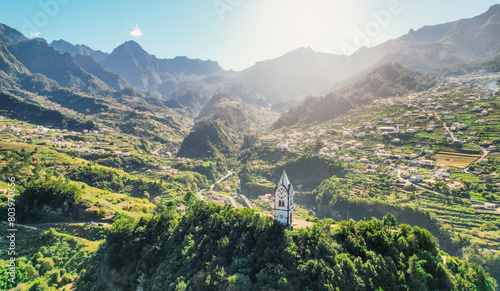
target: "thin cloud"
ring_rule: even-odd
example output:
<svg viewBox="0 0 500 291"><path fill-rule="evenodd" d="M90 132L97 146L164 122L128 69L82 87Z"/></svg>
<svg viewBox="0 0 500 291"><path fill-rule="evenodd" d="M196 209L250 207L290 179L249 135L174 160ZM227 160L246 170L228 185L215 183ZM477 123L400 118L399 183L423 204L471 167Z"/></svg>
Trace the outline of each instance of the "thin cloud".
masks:
<svg viewBox="0 0 500 291"><path fill-rule="evenodd" d="M37 37L38 38L40 36L40 32L33 32L30 30L29 32L31 37Z"/></svg>
<svg viewBox="0 0 500 291"><path fill-rule="evenodd" d="M136 24L135 28L128 34L132 36L134 36L132 37L138 38L142 36L143 34L143 33L137 24Z"/></svg>

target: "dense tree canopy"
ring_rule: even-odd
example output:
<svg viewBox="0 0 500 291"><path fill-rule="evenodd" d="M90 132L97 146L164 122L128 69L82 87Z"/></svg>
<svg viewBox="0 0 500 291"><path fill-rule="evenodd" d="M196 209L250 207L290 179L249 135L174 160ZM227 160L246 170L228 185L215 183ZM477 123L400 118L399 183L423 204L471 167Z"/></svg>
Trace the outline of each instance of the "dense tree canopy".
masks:
<svg viewBox="0 0 500 291"><path fill-rule="evenodd" d="M326 220L300 231L289 229L248 209L236 209L197 201L182 218L166 212L149 220L142 219L136 224L129 218L121 218L116 221L106 243L105 251L106 257L104 273L113 277L115 283L125 290L134 289L140 286L146 290L332 290L336 288L342 290L425 290L430 289L493 290L494 281L477 265L449 257L445 263L432 235L427 230L402 224L397 230L392 229L395 220L389 215L382 221L375 219L368 221L342 221L338 227L331 227L332 220ZM92 274L100 271L96 267L89 270L78 283L81 289L90 290L96 283L91 282Z"/></svg>

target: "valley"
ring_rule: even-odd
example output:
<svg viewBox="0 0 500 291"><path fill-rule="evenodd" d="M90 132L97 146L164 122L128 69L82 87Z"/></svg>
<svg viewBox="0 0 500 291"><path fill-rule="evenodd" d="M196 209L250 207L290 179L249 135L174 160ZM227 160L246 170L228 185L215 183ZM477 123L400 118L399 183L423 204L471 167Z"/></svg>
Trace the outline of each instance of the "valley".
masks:
<svg viewBox="0 0 500 291"><path fill-rule="evenodd" d="M496 290L500 276L500 41L495 29L500 23L500 5L495 5L481 15L444 24L426 26L373 47L363 48L349 57L300 48L275 59L259 62L242 71L224 70L216 61L185 57L161 58L149 53L133 40L118 44L110 54L60 39L48 43L44 38L28 38L12 27L0 23L0 214L7 222L0 229L0 289L14 290L335 290ZM278 208L286 205L293 216L288 225L278 221ZM290 179L287 199L277 196L282 177ZM8 239L15 225L15 255L8 251L13 241Z"/></svg>

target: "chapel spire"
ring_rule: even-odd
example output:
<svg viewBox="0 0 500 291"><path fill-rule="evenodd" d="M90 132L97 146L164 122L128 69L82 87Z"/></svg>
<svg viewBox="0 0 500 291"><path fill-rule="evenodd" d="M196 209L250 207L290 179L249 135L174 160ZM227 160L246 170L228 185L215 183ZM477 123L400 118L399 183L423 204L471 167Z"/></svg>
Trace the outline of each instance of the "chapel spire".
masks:
<svg viewBox="0 0 500 291"><path fill-rule="evenodd" d="M286 173L284 170L283 173L279 181L276 186L275 191L274 219L280 222L285 225L290 226L293 222L293 214L294 210L293 197L295 193Z"/></svg>

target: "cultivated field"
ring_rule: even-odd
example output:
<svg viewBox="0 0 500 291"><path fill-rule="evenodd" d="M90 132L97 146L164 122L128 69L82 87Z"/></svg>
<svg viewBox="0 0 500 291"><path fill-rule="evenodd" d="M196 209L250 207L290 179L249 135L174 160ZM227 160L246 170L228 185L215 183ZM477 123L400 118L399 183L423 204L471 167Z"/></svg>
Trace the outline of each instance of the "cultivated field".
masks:
<svg viewBox="0 0 500 291"><path fill-rule="evenodd" d="M458 168L464 168L466 167L480 157L480 155L474 155L458 153L446 152L439 152L435 155L436 159L436 163L438 164L442 164Z"/></svg>

